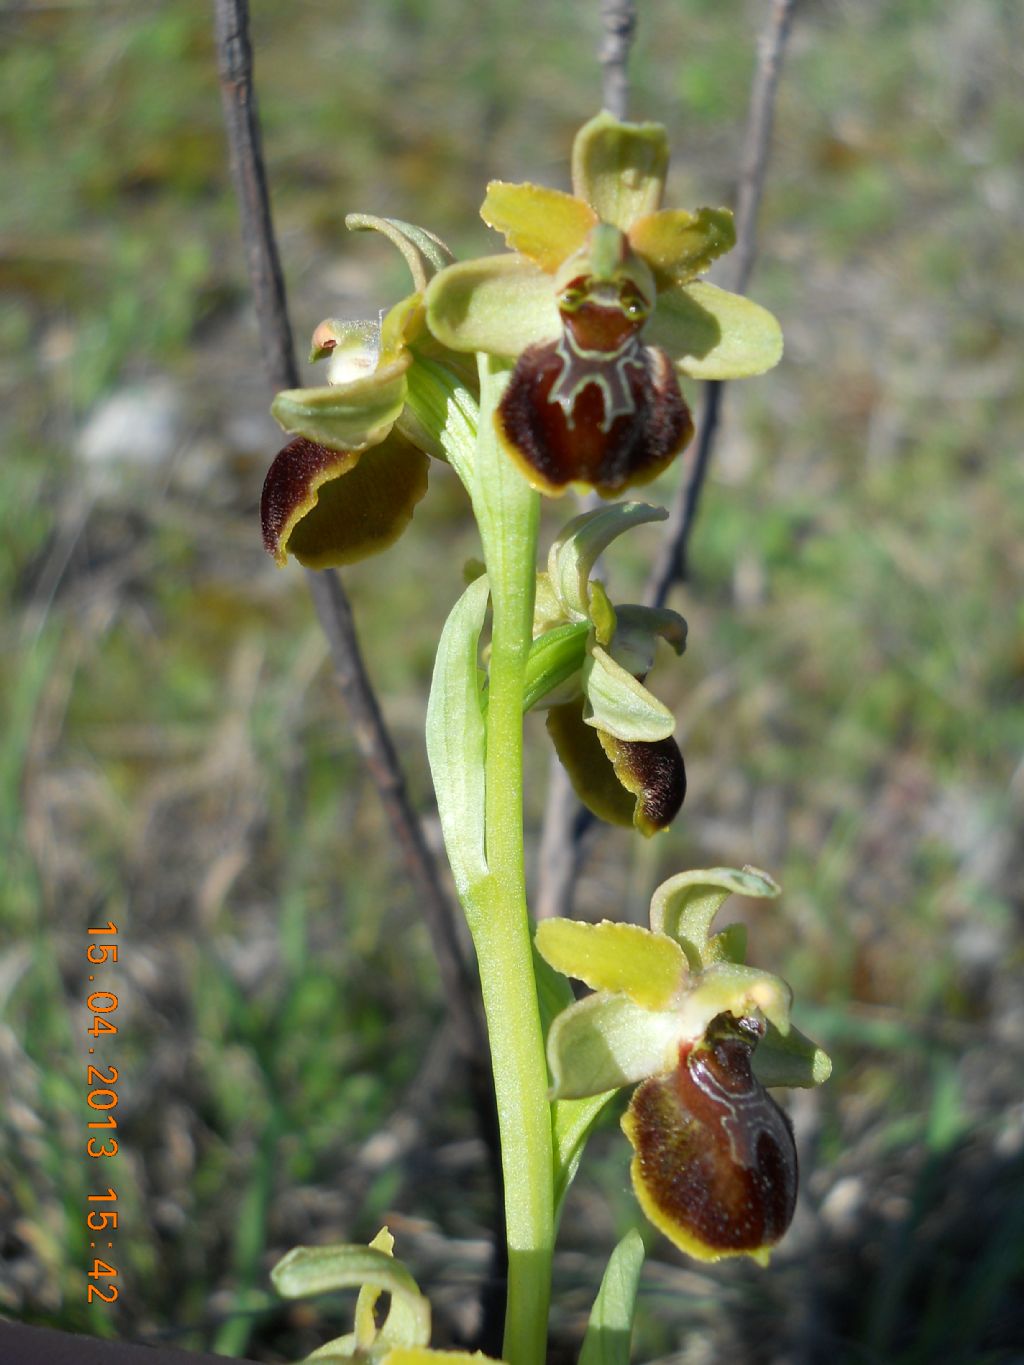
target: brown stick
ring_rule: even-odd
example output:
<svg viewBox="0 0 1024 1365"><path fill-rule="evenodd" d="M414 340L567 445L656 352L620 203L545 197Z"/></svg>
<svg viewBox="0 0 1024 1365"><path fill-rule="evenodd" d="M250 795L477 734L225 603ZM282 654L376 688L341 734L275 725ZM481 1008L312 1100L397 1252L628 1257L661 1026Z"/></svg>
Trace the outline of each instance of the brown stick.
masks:
<svg viewBox="0 0 1024 1365"><path fill-rule="evenodd" d="M763 191L781 63L791 23L794 0L773 0L771 16L758 46L737 191L736 223L738 244L730 286L737 292L745 292L756 256L756 219ZM724 386L723 381L708 381L703 387L697 442L689 475L680 486L671 510L670 527L645 588L644 599L648 605L663 606L673 586L687 579L687 552L718 430ZM537 916L571 915L573 890L583 861L587 835L595 823L595 817L579 804L566 780L552 786L553 794L545 814L544 835L538 871ZM606 9L615 10L614 0L607 0Z"/></svg>
<svg viewBox="0 0 1024 1365"><path fill-rule="evenodd" d="M635 0L602 0L602 25L604 34L599 53L602 70L602 95L604 108L621 120L626 120L629 100L629 87L627 67L629 54L636 30L637 17Z"/></svg>
<svg viewBox="0 0 1024 1365"><path fill-rule="evenodd" d="M328 639L336 678L351 717L354 740L375 784L402 852L405 867L428 927L439 966L446 1004L462 1047L487 1070L487 1046L475 1001L478 993L472 973L461 950L450 904L408 796L400 765L363 660L349 600L337 573L307 571L307 580L320 622ZM214 0L219 73L232 170L239 203L249 279L254 299L267 377L273 391L297 386L299 379L287 314L284 282L272 223L253 79L247 0Z"/></svg>
<svg viewBox="0 0 1024 1365"><path fill-rule="evenodd" d="M737 246L730 286L737 293L745 292L756 256L757 217L764 186L781 64L791 22L794 0L773 0L771 16L760 41L744 141L736 211ZM649 605L663 606L674 584L687 578L687 552L717 434L724 388L724 381L710 381L704 385L697 443L689 476L680 486L671 511L671 532L666 538L645 590L645 600Z"/></svg>

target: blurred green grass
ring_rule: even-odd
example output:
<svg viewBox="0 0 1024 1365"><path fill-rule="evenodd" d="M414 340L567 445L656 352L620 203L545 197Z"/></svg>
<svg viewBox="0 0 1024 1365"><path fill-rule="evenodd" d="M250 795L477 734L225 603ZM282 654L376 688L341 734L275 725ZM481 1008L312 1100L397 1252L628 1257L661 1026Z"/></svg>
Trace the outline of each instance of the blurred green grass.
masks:
<svg viewBox="0 0 1024 1365"><path fill-rule="evenodd" d="M30 1321L282 1360L340 1330L336 1308L282 1309L269 1296L266 1269L294 1241L370 1237L387 1213L411 1266L437 1294L441 1332L459 1332L468 1291L487 1273L488 1180L457 1075L416 1089L444 1019L428 941L348 733L299 575L276 573L260 549L254 506L277 437L268 417L225 160L207 6L25 5L0 14L0 265L2 362L0 764L2 1058L8 1082L0 1157L0 1309ZM638 1359L1010 1362L1024 1349L1020 990L1024 780L1024 508L1020 217L1024 116L1014 80L1024 17L1007 3L820 3L799 6L782 87L753 293L782 317L788 353L778 372L734 389L693 547L694 580L677 603L691 621L690 652L660 683L679 718L691 789L679 828L643 849L615 833L600 840L578 887L581 914L642 916L656 879L688 865L756 862L783 881L781 905L748 908L755 959L786 974L838 1064L828 1089L794 1104L805 1164L801 1215L770 1272L686 1267L651 1237ZM475 213L488 176L562 183L571 134L598 102L598 7L378 0L373 6L257 4L253 27L270 177L299 340L327 313L370 314L406 287L386 247L344 235L344 213L359 209L423 221L464 253L495 247ZM667 122L675 151L671 202L728 202L735 179L759 5L642 5L633 112ZM434 642L475 545L459 492L443 471L397 551L346 576L419 808L432 809L420 728ZM119 1135L120 1302L91 1316L83 1304L84 1196L98 1178L84 1157L85 927L110 917L120 925ZM610 1122L567 1208L557 1339L579 1332L605 1248L634 1221L623 1142ZM171 433L154 456L95 437L104 406L134 390L144 425L158 381L169 396ZM368 1140L399 1112L416 1120L400 1160L378 1162ZM639 591L644 555L625 545L612 566L617 597ZM547 756L532 724L530 820L539 820ZM650 492L669 499L678 469Z"/></svg>

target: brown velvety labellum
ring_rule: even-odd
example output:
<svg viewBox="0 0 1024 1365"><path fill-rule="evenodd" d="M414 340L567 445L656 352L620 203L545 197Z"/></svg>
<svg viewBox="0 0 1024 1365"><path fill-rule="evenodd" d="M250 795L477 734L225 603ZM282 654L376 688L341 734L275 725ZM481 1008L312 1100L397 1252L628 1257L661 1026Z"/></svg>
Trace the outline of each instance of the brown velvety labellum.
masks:
<svg viewBox="0 0 1024 1365"><path fill-rule="evenodd" d="M679 812L686 795L686 777L684 761L676 741L671 737L658 741L624 741L598 731L601 744L612 763L616 776L623 786L637 798L634 822L642 833L649 836L667 828Z"/></svg>
<svg viewBox="0 0 1024 1365"><path fill-rule="evenodd" d="M652 480L688 442L693 430L690 412L681 395L672 365L665 353L629 338L619 350L608 354L576 348L568 323L559 342L529 347L520 357L497 412L498 430L507 448L520 462L528 480L543 491L558 494L574 481L590 485L606 496L615 496L628 486Z"/></svg>
<svg viewBox="0 0 1024 1365"><path fill-rule="evenodd" d="M758 1251L778 1242L790 1224L795 1207L798 1174L795 1143L790 1122L753 1075L750 1058L764 1027L759 1021L722 1015L712 1022L702 1043L682 1053L676 1072L644 1082L633 1095L626 1128L638 1155L636 1176L657 1222L684 1250L707 1259Z"/></svg>
<svg viewBox="0 0 1024 1365"><path fill-rule="evenodd" d="M282 546L297 519L316 503L313 491L326 478L344 473L359 459L358 455L349 452L334 450L303 437L298 437L282 449L274 459L266 476L261 497L261 521L264 547L280 562L285 561Z"/></svg>

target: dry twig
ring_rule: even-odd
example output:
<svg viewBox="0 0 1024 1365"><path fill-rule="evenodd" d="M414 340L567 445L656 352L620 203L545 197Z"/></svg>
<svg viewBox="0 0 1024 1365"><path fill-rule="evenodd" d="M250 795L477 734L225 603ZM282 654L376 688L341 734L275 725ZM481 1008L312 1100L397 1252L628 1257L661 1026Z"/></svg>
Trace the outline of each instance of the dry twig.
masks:
<svg viewBox="0 0 1024 1365"><path fill-rule="evenodd" d="M604 108L621 120L626 118L628 106L629 88L627 67L629 54L635 33L637 18L635 0L602 0L602 23L604 34L599 54L602 70L602 95Z"/></svg>

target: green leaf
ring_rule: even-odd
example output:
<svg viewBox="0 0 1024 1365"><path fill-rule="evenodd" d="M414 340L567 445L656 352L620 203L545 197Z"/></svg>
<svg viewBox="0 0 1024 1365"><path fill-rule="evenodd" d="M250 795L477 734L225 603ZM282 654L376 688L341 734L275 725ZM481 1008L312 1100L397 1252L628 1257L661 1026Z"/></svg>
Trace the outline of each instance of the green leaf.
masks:
<svg viewBox="0 0 1024 1365"><path fill-rule="evenodd" d="M651 901L650 922L653 932L666 934L680 942L693 970L699 970L709 959L708 953L710 925L725 900L733 893L758 898L774 898L780 894L780 888L768 875L751 866L742 870L723 868L687 871L667 880L656 889Z"/></svg>
<svg viewBox="0 0 1024 1365"><path fill-rule="evenodd" d="M769 311L748 299L704 282L696 282L685 286L671 288L659 295L655 312L647 325L644 336L647 343L665 349L682 375L699 379L727 379L760 374L774 367L782 356L783 343L780 325Z"/></svg>
<svg viewBox="0 0 1024 1365"><path fill-rule="evenodd" d="M579 682L567 689L562 686L580 672L585 657L588 628L586 622L558 626L533 640L527 663L523 703L524 712L545 699L549 704L561 704L579 695Z"/></svg>
<svg viewBox="0 0 1024 1365"><path fill-rule="evenodd" d="M539 952L552 967L566 975L582 981L595 990L622 993L645 1009L660 1010L668 1008L677 998L689 972L685 956L677 943L666 935L656 935L638 925L608 921L595 924L558 918L541 921L537 928L535 941Z"/></svg>
<svg viewBox="0 0 1024 1365"><path fill-rule="evenodd" d="M552 584L567 614L577 620L590 619L589 581L596 562L614 540L630 528L638 525L666 520L669 512L664 508L637 501L633 501L599 508L582 514L568 523L551 546L548 559L548 570Z"/></svg>
<svg viewBox="0 0 1024 1365"><path fill-rule="evenodd" d="M426 1346L430 1337L430 1306L406 1268L383 1250L360 1245L342 1244L333 1246L293 1248L270 1272L276 1290L285 1298L295 1298L365 1286L391 1294L391 1304L387 1319L379 1333L380 1338L398 1346Z"/></svg>
<svg viewBox="0 0 1024 1365"><path fill-rule="evenodd" d="M828 1055L801 1031L791 1025L787 1034L783 1034L770 1022L765 1035L754 1053L752 1063L753 1071L763 1086L770 1087L776 1086L807 1088L823 1084L831 1075L832 1063Z"/></svg>
<svg viewBox="0 0 1024 1365"><path fill-rule="evenodd" d="M611 1255L592 1309L587 1330L579 1358L579 1365L629 1365L631 1340L637 1293L645 1252L642 1237L633 1228L620 1242Z"/></svg>
<svg viewBox="0 0 1024 1365"><path fill-rule="evenodd" d="M575 137L572 156L572 180L574 193L593 207L601 220L626 231L636 219L657 209L661 201L669 160L667 135L663 126L652 123L639 124L623 123L605 110L584 124Z"/></svg>
<svg viewBox="0 0 1024 1365"><path fill-rule="evenodd" d="M423 291L432 277L456 259L443 241L427 230L399 219L385 218L362 214L348 214L345 219L346 227L353 231L375 230L387 237L401 252L411 272L416 290Z"/></svg>
<svg viewBox="0 0 1024 1365"><path fill-rule="evenodd" d="M406 401L406 371L413 358L405 352L364 377L340 385L281 391L274 399L271 410L275 419L284 429L336 450L359 451L382 441L396 421Z"/></svg>
<svg viewBox="0 0 1024 1365"><path fill-rule="evenodd" d="M679 1014L675 1011L653 1011L642 1008L623 995L596 993L572 1005L553 1021L547 1041L548 1061L553 1080L552 1099L575 1099L598 1095L673 1069L681 1036Z"/></svg>
<svg viewBox="0 0 1024 1365"><path fill-rule="evenodd" d="M506 357L516 357L530 344L554 341L562 334L552 279L524 257L507 254L460 263L447 268L432 280L425 294L428 328L441 343L456 351L476 351Z"/></svg>
<svg viewBox="0 0 1024 1365"><path fill-rule="evenodd" d="M583 688L588 704L587 724L620 740L650 742L668 738L675 730L675 720L671 712L639 682L598 645L593 644L584 663L582 674Z"/></svg>
<svg viewBox="0 0 1024 1365"><path fill-rule="evenodd" d="M556 1215L575 1176L587 1141L596 1121L617 1091L611 1090L604 1093L579 1099L556 1099L552 1105L552 1131L554 1150L554 1206Z"/></svg>
<svg viewBox="0 0 1024 1365"><path fill-rule="evenodd" d="M484 787L485 727L480 686L479 643L489 596L489 581L484 575L469 585L451 612L443 630L436 658L426 720L427 749L447 852L460 898L467 898L472 888L487 875L484 834Z"/></svg>

